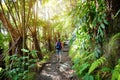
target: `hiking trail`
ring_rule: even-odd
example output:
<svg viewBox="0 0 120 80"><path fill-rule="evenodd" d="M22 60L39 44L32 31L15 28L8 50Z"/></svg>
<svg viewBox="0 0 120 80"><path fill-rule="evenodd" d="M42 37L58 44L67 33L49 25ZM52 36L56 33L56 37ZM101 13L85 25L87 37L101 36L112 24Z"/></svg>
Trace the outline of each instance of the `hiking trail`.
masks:
<svg viewBox="0 0 120 80"><path fill-rule="evenodd" d="M37 74L36 78L37 76L36 80L78 80L77 76L74 74L74 70L72 68L72 63L70 57L69 58L68 53L69 49L68 46L66 46L63 48L61 61L63 61L61 63L57 62L57 59L56 54L53 54L51 58L45 65L40 73L38 74Z"/></svg>

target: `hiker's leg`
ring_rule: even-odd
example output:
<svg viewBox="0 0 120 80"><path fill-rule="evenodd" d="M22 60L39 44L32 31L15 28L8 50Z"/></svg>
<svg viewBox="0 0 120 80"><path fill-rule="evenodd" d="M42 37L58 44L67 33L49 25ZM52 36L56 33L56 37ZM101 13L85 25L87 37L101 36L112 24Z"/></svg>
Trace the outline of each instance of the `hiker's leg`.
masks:
<svg viewBox="0 0 120 80"><path fill-rule="evenodd" d="M59 62L61 62L61 54L62 54L61 50L59 50Z"/></svg>
<svg viewBox="0 0 120 80"><path fill-rule="evenodd" d="M57 49L56 52L57 61L59 61L59 51Z"/></svg>
<svg viewBox="0 0 120 80"><path fill-rule="evenodd" d="M61 62L61 53L59 56L60 61L59 59L59 62Z"/></svg>

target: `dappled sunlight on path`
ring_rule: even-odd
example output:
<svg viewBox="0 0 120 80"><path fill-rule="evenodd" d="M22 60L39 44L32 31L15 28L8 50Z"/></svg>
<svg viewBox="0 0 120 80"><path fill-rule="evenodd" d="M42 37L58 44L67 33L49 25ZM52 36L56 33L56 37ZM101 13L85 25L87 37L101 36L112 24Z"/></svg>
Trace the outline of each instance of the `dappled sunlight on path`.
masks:
<svg viewBox="0 0 120 80"><path fill-rule="evenodd" d="M56 54L53 54L49 62L46 64L45 65L42 71L40 71L42 72L37 75L37 79L35 80L78 80L74 73L74 70L71 69L72 65L72 64L68 55L68 47L66 47L63 49L62 56L62 62L60 63L57 62Z"/></svg>

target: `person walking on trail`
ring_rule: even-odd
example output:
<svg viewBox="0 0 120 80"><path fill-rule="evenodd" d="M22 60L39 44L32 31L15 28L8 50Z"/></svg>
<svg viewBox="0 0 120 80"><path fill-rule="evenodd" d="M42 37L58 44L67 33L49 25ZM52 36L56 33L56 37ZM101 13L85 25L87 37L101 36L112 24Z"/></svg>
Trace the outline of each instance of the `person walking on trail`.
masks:
<svg viewBox="0 0 120 80"><path fill-rule="evenodd" d="M56 43L56 48L57 60L59 62L61 62L61 60L62 48L63 48L62 43L59 38L58 41Z"/></svg>

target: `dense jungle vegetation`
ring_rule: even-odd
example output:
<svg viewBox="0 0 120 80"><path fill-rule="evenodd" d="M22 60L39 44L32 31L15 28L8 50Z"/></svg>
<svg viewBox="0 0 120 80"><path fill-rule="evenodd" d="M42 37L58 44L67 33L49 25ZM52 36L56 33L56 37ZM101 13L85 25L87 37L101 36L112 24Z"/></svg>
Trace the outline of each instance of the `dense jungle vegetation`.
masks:
<svg viewBox="0 0 120 80"><path fill-rule="evenodd" d="M75 72L78 76L80 80L120 80L120 0L0 0L0 80L34 80L34 76L35 76L37 71L41 70L41 66L52 56L50 55L55 53L55 43L59 37L63 42L69 39L69 48L70 46L69 54L73 63L72 68L77 72Z"/></svg>

